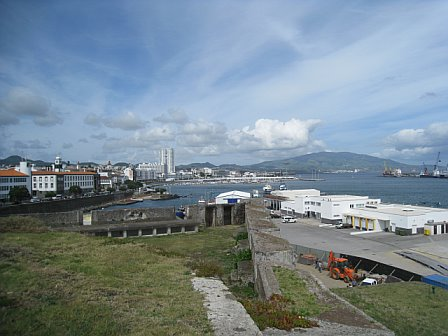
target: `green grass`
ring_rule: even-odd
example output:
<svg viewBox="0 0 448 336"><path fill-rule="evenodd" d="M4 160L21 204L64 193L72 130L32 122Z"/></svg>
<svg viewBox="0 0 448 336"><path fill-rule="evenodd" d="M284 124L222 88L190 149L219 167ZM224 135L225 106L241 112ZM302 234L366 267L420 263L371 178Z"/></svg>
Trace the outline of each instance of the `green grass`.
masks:
<svg viewBox="0 0 448 336"><path fill-rule="evenodd" d="M366 313L396 333L397 336L408 336L417 335L421 336L448 335L448 291L441 288L435 288L435 294L432 294L431 286L420 282L412 282L410 283L397 283L374 286L338 289L332 289L335 293L345 298L350 302L361 309Z"/></svg>
<svg viewBox="0 0 448 336"><path fill-rule="evenodd" d="M293 271L285 268L275 267L274 272L279 283L281 291L283 296L290 301L290 309L294 312L303 316L309 317L318 315L324 311L328 310L328 308L318 303L315 295L308 290L304 281L298 277L298 275Z"/></svg>
<svg viewBox="0 0 448 336"><path fill-rule="evenodd" d="M89 237L74 233L4 233L0 235L0 335L7 335L208 335L212 333L200 293L192 289L190 264L199 261L227 270L233 267L233 257L227 252L235 243L233 236L239 227L227 226L208 229L195 234L147 238L119 239Z"/></svg>

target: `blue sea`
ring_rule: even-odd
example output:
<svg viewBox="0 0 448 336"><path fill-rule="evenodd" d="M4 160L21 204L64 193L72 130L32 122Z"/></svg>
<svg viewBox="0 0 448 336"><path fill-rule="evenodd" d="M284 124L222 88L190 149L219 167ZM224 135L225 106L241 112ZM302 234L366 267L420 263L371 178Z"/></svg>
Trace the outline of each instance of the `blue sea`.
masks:
<svg viewBox="0 0 448 336"><path fill-rule="evenodd" d="M398 178L381 176L377 174L367 173L341 173L339 174L320 174L319 178L323 181L307 181L297 180L284 182L288 189L317 189L328 195L355 195L368 196L372 198L380 198L383 203L392 203L418 205L434 207L448 208L448 179L405 177ZM236 190L248 192L258 190L261 196L264 183L257 184L252 183L248 184L209 184L183 185L177 184L163 186L173 194L178 194L182 198L160 201L147 200L126 206L112 206L107 209L154 207L179 207L183 205L197 204L198 200L203 199L207 200L212 199L221 193ZM281 183L270 183L274 189L278 189ZM311 178L311 175L301 174L301 178Z"/></svg>

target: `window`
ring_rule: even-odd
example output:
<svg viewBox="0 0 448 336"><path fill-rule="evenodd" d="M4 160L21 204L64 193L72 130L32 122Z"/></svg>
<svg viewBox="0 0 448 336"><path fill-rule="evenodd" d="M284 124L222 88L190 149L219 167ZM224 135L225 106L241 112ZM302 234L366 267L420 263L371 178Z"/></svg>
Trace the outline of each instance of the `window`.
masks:
<svg viewBox="0 0 448 336"><path fill-rule="evenodd" d="M45 187L47 190L48 186L48 183L45 183Z"/></svg>
<svg viewBox="0 0 448 336"><path fill-rule="evenodd" d="M33 181L36 182L37 180L37 178L35 177L33 177Z"/></svg>
<svg viewBox="0 0 448 336"><path fill-rule="evenodd" d="M42 183L39 183L39 187L41 190L42 186Z"/></svg>
<svg viewBox="0 0 448 336"><path fill-rule="evenodd" d="M34 183L33 186L34 189L38 188L37 187L37 183Z"/></svg>
<svg viewBox="0 0 448 336"><path fill-rule="evenodd" d="M54 183L52 183L50 184L51 188L54 188Z"/></svg>

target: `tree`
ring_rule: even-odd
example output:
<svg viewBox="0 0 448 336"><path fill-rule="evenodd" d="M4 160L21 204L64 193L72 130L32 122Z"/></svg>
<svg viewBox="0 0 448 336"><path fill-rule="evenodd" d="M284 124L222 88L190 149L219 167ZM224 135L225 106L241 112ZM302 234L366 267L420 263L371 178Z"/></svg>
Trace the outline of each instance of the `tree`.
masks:
<svg viewBox="0 0 448 336"><path fill-rule="evenodd" d="M45 198L51 198L56 196L56 193L52 191L47 192L45 194Z"/></svg>
<svg viewBox="0 0 448 336"><path fill-rule="evenodd" d="M69 193L75 196L81 195L82 193L82 189L81 187L77 185L74 185L69 188Z"/></svg>
<svg viewBox="0 0 448 336"><path fill-rule="evenodd" d="M136 182L131 180L127 180L124 182L128 189L137 189L143 187L143 184L140 182Z"/></svg>
<svg viewBox="0 0 448 336"><path fill-rule="evenodd" d="M19 203L23 201L23 200L30 199L30 194L28 190L25 186L15 186L11 188L9 192L9 198L11 202L15 203Z"/></svg>

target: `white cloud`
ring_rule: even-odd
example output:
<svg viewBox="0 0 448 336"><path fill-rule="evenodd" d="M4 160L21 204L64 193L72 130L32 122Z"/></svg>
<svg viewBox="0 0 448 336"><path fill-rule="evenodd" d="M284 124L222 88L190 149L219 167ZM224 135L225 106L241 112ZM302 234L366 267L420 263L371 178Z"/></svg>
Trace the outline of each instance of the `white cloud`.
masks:
<svg viewBox="0 0 448 336"><path fill-rule="evenodd" d="M307 148L312 143L311 134L320 122L320 120L310 120L302 121L294 118L285 122L277 120L267 119L260 119L255 122L255 126L252 130L248 127L238 130L232 130L229 134L229 141L230 145L239 151L266 150L272 150L279 151L287 149Z"/></svg>
<svg viewBox="0 0 448 336"><path fill-rule="evenodd" d="M112 128L116 128L124 130L135 130L145 128L147 122L143 120L132 112L128 111L128 112L114 118L110 117L104 117L103 122L106 127Z"/></svg>
<svg viewBox="0 0 448 336"><path fill-rule="evenodd" d="M412 159L422 157L429 158L439 151L446 153L448 152L448 122L439 122L437 123L433 123L425 128L413 129L403 129L394 133L386 138L385 142L386 147L381 154L385 157L407 159Z"/></svg>
<svg viewBox="0 0 448 336"><path fill-rule="evenodd" d="M179 110L172 109L168 111L168 112L154 118L153 120L157 122L164 123L182 124L188 121L189 119L188 115L183 111Z"/></svg>
<svg viewBox="0 0 448 336"><path fill-rule="evenodd" d="M30 118L37 126L53 126L57 124L62 124L63 120L62 119L52 106L49 100L33 93L32 91L22 87L14 87L9 91L7 96L4 100L0 102L0 120L3 125L14 124L19 124L21 119L26 118Z"/></svg>

